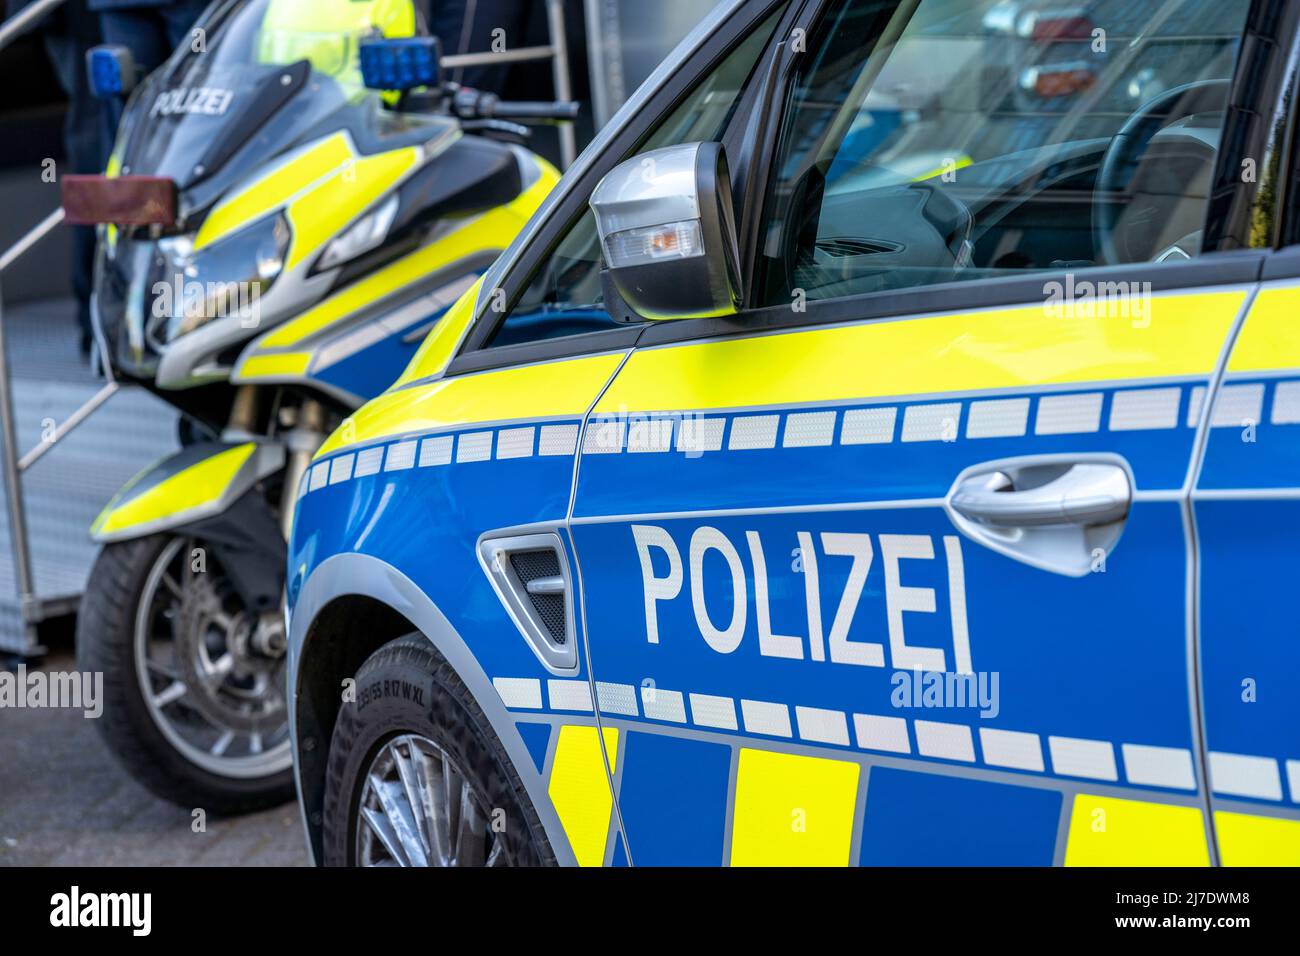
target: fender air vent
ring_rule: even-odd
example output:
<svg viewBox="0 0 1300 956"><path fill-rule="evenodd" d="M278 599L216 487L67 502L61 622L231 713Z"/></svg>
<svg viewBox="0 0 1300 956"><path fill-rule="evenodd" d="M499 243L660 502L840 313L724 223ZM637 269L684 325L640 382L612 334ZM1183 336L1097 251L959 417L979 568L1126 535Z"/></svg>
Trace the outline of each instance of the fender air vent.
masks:
<svg viewBox="0 0 1300 956"><path fill-rule="evenodd" d="M541 662L553 673L571 673L577 670L577 652L574 640L572 586L567 561L561 540L556 533L536 534L482 539L479 546L480 560L497 594L512 619Z"/></svg>

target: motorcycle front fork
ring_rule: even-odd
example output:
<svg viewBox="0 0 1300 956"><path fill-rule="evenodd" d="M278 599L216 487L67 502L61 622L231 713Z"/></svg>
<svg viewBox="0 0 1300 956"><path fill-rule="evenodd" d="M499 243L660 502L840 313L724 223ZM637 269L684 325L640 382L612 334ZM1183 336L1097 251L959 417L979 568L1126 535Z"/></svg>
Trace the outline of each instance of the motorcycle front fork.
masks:
<svg viewBox="0 0 1300 956"><path fill-rule="evenodd" d="M286 539L289 537L300 483L309 467L313 457L327 436L325 432L325 409L318 402L307 399L296 410L296 420L290 430L283 435L286 446L286 465L284 489L282 494L281 513L282 526Z"/></svg>
<svg viewBox="0 0 1300 956"><path fill-rule="evenodd" d="M321 404L306 398L299 406L281 408L278 413L279 423L287 429L278 436L285 446L285 474L280 509L281 527L287 540L290 533L300 483L309 467L313 457L327 436L327 411ZM225 435L229 437L240 436L254 436L258 434L259 406L260 393L256 386L245 385L237 389Z"/></svg>

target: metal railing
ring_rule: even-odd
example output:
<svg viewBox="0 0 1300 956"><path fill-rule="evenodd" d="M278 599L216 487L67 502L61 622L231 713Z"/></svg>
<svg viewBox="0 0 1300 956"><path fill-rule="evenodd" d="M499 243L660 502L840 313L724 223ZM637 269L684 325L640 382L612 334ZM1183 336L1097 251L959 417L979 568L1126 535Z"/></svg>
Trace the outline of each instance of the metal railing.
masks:
<svg viewBox="0 0 1300 956"><path fill-rule="evenodd" d="M3 289L0 283L0 472L3 476L20 610L28 647L36 648L35 628L51 609L42 606L36 594L23 497L21 474L48 451L54 442L44 442L20 458L17 451L17 436L9 358L3 323ZM0 25L0 52L22 34L42 21L67 0L37 0ZM49 215L0 256L0 281L5 270L36 245L64 220L61 207ZM75 429L89 413L79 409L65 425ZM94 405L99 406L107 399L106 395ZM60 437L64 432L61 427L55 434ZM116 384L110 382L109 387L116 391Z"/></svg>
<svg viewBox="0 0 1300 956"><path fill-rule="evenodd" d="M545 0L550 43L546 46L525 47L497 52L445 55L439 60L443 67L453 69L476 66L491 66L509 63L551 60L555 99L559 101L570 101L572 94L569 53L563 0ZM572 123L563 123L558 126L560 142L562 168L567 169L577 157L576 131Z"/></svg>

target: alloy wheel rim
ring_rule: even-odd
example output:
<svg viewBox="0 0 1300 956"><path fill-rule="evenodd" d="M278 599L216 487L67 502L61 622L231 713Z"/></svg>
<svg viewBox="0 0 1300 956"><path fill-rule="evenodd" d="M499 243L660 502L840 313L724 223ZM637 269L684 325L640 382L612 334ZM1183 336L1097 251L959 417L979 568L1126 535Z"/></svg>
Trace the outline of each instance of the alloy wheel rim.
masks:
<svg viewBox="0 0 1300 956"><path fill-rule="evenodd" d="M220 777L253 780L285 771L292 763L285 698L283 659L259 657L249 649L250 635L261 624L229 607L233 602L223 570L214 566L199 574L191 570L192 539L172 538L151 566L137 608L133 646L139 687L150 716L169 744L191 763Z"/></svg>
<svg viewBox="0 0 1300 956"><path fill-rule="evenodd" d="M406 734L389 739L372 759L366 773L356 816L355 853L360 866L509 866L512 860L491 824L485 801L445 750L425 736Z"/></svg>

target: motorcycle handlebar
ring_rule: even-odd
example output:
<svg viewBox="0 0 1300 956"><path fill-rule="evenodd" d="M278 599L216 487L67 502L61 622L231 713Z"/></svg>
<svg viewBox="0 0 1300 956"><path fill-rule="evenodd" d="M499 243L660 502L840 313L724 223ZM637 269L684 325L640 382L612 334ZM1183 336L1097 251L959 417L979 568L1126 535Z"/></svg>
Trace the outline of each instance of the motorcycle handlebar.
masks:
<svg viewBox="0 0 1300 956"><path fill-rule="evenodd" d="M578 117L579 104L575 102L549 102L497 101L491 108L492 118L521 120L534 119L545 119L561 121L573 121Z"/></svg>
<svg viewBox="0 0 1300 956"><path fill-rule="evenodd" d="M502 101L496 95L465 87L450 86L454 112L463 119L492 119L530 121L573 121L578 116L579 104L572 102L520 102Z"/></svg>

